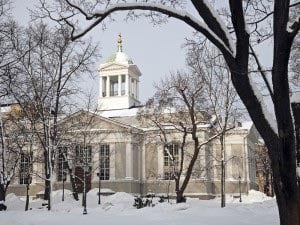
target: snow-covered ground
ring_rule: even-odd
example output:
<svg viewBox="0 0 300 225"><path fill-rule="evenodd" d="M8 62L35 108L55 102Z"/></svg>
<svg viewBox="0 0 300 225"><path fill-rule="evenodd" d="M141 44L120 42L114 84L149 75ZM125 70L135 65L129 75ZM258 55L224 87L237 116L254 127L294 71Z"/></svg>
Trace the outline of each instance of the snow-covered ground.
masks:
<svg viewBox="0 0 300 225"><path fill-rule="evenodd" d="M87 215L82 214L83 209L81 205L81 201L77 202L73 200L70 191L65 191L65 201L61 202L61 191L57 191L53 193L53 207L51 212L42 206L42 200L31 201L30 206L31 210L24 212L25 201L12 194L8 194L6 203L9 209L5 212L0 212L0 225L97 225L101 224L106 225L133 225L137 224L148 225L213 225L219 224L226 225L274 225L279 224L278 214L275 199L270 198L259 192L251 190L248 196L242 196L242 203L240 203L238 198L227 197L227 206L221 210L220 205L220 199L209 200L207 201L188 198L186 203L181 204L159 203L154 199L155 206L139 209L133 208L134 197L129 194L120 192L109 196L101 196L102 204L98 206L97 188L89 192L87 198Z"/></svg>

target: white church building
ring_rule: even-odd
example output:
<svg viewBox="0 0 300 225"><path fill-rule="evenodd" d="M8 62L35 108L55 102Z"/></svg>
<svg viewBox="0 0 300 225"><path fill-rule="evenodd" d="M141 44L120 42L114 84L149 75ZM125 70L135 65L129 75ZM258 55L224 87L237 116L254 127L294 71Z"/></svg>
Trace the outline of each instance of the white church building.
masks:
<svg viewBox="0 0 300 225"><path fill-rule="evenodd" d="M122 49L122 39L119 35L117 52L104 63L99 66L99 87L98 110L94 112L81 110L60 121L60 126L67 126L69 131L62 146L59 150L66 152L69 165L72 173L77 177L76 181L80 192L82 188L82 177L84 173L83 165L88 166L86 172L88 188L97 188L100 183L101 188L143 195L150 192L162 195L169 193L175 195L174 182L170 176L170 160L164 152L164 144L158 139L153 137L154 129L142 125L137 118L137 114L142 107L138 97L140 92L139 85L142 74L138 67ZM226 135L226 192L237 196L240 189L244 193L257 186L255 182L256 171L255 162L255 152L258 136L257 132L252 122L244 122ZM212 142L203 148L195 165L195 169L184 195L208 198L220 195L220 180L221 176L220 163L217 159L220 155L220 145L216 142ZM55 175L54 189L61 189L64 182L64 187L71 190L70 177L66 168L66 164L61 157L57 157L57 162L54 169ZM44 181L41 177L44 165L37 163L33 167L33 173L30 194L33 195L44 190ZM25 196L26 190L24 177L21 170L12 181L8 191ZM170 146L175 156L179 155L178 135L174 130L173 141ZM209 130L201 132L199 139L204 140L210 136ZM209 161L211 166L198 173L197 168L203 168Z"/></svg>

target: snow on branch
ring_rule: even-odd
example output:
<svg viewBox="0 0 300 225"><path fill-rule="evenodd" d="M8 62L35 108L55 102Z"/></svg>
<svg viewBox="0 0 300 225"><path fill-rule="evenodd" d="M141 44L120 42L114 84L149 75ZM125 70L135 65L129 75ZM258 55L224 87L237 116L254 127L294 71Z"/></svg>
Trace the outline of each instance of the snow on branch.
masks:
<svg viewBox="0 0 300 225"><path fill-rule="evenodd" d="M82 31L76 34L75 33L75 26L67 19L64 20L68 25L72 27L72 39L75 40L83 36L96 26L102 22L107 17L114 12L120 11L141 10L153 11L158 12L171 17L175 18L184 22L193 28L197 31L202 33L204 35L213 43L225 54L234 57L235 55L234 51L227 46L205 23L203 23L189 13L185 11L180 11L176 9L159 4L143 3L121 3L115 4L109 7L104 10L97 11L92 14L88 14L78 7L79 6L70 5L68 0L67 2L68 4L79 11L83 15L84 15L87 20L95 20Z"/></svg>
<svg viewBox="0 0 300 225"><path fill-rule="evenodd" d="M199 0L192 0L193 3L200 15L208 26L208 27L214 31L214 33L218 35L224 42L234 53L235 56L235 46L233 42L232 38L228 30L223 21L216 11L207 0L197 1Z"/></svg>
<svg viewBox="0 0 300 225"><path fill-rule="evenodd" d="M266 105L265 104L263 97L260 93L255 84L250 76L249 75L249 79L250 85L252 89L254 94L260 103L260 105L262 109L263 114L265 118L265 119L272 129L275 134L278 134L277 124L274 118L274 116L272 116L268 110Z"/></svg>

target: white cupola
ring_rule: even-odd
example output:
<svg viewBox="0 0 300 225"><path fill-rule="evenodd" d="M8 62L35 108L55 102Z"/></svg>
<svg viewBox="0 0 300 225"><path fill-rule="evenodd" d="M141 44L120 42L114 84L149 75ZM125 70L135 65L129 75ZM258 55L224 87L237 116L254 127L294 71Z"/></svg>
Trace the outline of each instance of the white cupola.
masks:
<svg viewBox="0 0 300 225"><path fill-rule="evenodd" d="M141 75L140 71L127 54L123 52L122 45L122 39L121 34L119 34L118 41L117 52L110 57L109 58L106 63L101 64L98 70L99 72L100 78L98 106L98 110L105 110L126 109L141 105L140 104L139 99L139 78Z"/></svg>

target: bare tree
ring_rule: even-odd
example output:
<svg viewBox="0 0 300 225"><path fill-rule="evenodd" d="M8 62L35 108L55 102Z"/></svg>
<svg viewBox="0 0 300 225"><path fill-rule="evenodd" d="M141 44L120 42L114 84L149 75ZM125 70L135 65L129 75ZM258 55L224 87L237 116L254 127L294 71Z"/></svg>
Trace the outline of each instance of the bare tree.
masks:
<svg viewBox="0 0 300 225"><path fill-rule="evenodd" d="M0 85L1 83L0 90L0 97L2 104L6 102L9 97L9 87L13 79L14 70L16 70L15 65L17 61L17 54L15 50L15 44L17 39L18 41L21 35L22 37L22 29L17 23L11 16L11 0L0 0ZM28 52L25 49L24 52Z"/></svg>
<svg viewBox="0 0 300 225"><path fill-rule="evenodd" d="M18 48L18 70L15 75L13 84L10 90L15 100L21 105L22 109L26 114L26 118L31 122L34 132L40 145L43 150L44 157L45 181L45 191L44 198L48 200L48 209L51 209L51 182L53 170L60 140L58 133L59 131L57 125L59 115L63 114L66 106L68 105L68 99L76 90L73 82L82 74L92 73L90 67L93 63L93 56L95 56L96 48L88 40L87 44L83 41L71 42L68 36L68 32L64 27L56 28L52 28L48 27L44 24L40 23L32 26L27 29L24 42L18 41L23 45L28 45L30 50L26 54Z"/></svg>
<svg viewBox="0 0 300 225"><path fill-rule="evenodd" d="M72 29L73 40L82 37L116 11L129 11L129 16L132 15L132 10L138 10L151 11L147 15L155 19L155 12L180 20L208 38L222 53L231 73L231 79L236 90L260 134L264 140L269 150L274 178L274 188L276 193L281 225L292 225L300 223L300 191L296 173L296 157L295 132L290 105L288 67L291 49L294 39L300 28L300 17L290 21L290 9L300 4L296 1L284 0L277 0L273 2L258 0L253 1L233 0L228 0L225 10L221 10L204 0L199 1L193 0L189 1L194 8L191 14L185 10L183 1L168 1L160 0L147 2L141 1L96 1L92 4L83 4L79 1L61 0L55 2L60 9L57 15L46 2L41 0L45 14L58 22L67 23ZM273 64L271 72L272 83L266 79L266 71L256 57L257 66L272 100L275 114L275 120L269 116L259 92L255 87L249 75L249 54L254 52L251 45L253 40L259 43L269 38L273 34ZM91 23L83 29L78 30L77 24L78 15ZM267 26L266 32L260 32ZM226 25L224 21L230 22Z"/></svg>
<svg viewBox="0 0 300 225"><path fill-rule="evenodd" d="M233 127L236 122L236 119L240 116L238 112L238 100L237 94L230 80L230 72L220 52L215 48L204 40L202 45L195 44L195 41L189 41L185 44L188 50L187 64L193 73L203 78L203 88L208 100L208 110L215 120L215 127L220 133L219 139L221 148L221 159L216 158L221 164L221 207L225 207L225 170L226 160L225 153L226 131L229 127Z"/></svg>
<svg viewBox="0 0 300 225"><path fill-rule="evenodd" d="M183 195L186 188L193 173L194 166L198 158L200 151L205 151L206 145L233 127L227 126L221 130L215 130L210 122L210 118L206 112L210 107L210 103L206 100L205 87L205 77L194 73L188 74L181 72L177 72L159 83L156 87L157 91L153 98L148 101L146 108L141 111L139 115L139 119L158 129L159 135L164 146L164 151L170 159L171 170L168 176L175 180L175 189L177 197L176 199L178 203L184 201ZM176 140L179 144L179 152L176 152L172 144ZM208 139L202 139L200 135L207 132L211 135ZM187 145L189 139L192 140L193 146L190 152ZM184 161L187 164L184 167ZM180 176L184 175L184 179ZM183 179L181 184L181 178Z"/></svg>
<svg viewBox="0 0 300 225"><path fill-rule="evenodd" d="M9 127L7 126L12 124L7 120L9 112L1 112L6 108L10 108L10 106L2 103L7 100L7 96L9 95L9 88L12 80L12 76L11 71L13 68L13 64L15 61L15 57L13 49L13 45L12 41L17 35L17 31L19 29L14 21L9 18L9 14L11 11L10 0L0 0L0 125L1 151L0 162L1 166L0 171L0 211L6 210L5 200L6 192L11 180L15 173L19 161L20 145L21 147L20 141L17 141L13 146L12 141L20 140L19 138L13 138L17 136L19 130L14 130L15 126ZM12 165L11 163L12 155L15 159Z"/></svg>

